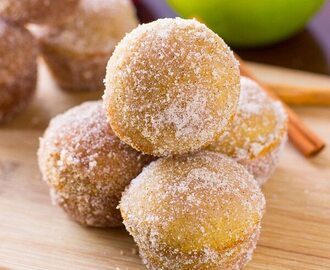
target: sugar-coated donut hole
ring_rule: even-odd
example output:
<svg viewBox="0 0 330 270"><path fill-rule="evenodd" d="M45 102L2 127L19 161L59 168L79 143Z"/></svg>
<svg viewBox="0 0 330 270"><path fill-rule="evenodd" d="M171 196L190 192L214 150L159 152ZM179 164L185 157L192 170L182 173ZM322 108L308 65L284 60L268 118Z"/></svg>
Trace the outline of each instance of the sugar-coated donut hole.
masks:
<svg viewBox="0 0 330 270"><path fill-rule="evenodd" d="M203 151L198 153L183 156L158 159L145 168L142 173L133 180L124 193L119 206L126 227L138 245L141 257L149 269L240 269L250 260L260 232L260 224L265 205L264 197L257 183L244 167L228 157L213 152Z"/></svg>
<svg viewBox="0 0 330 270"><path fill-rule="evenodd" d="M106 88L104 96L104 101L109 121L114 131L121 139L134 148L146 153L161 156L181 154L196 150L213 140L224 128L229 122L235 112L240 90L239 73L238 63L235 59L233 54L221 38L204 25L194 20L177 19L161 19L148 24L141 25L127 35L118 45L108 63L105 81Z"/></svg>
<svg viewBox="0 0 330 270"><path fill-rule="evenodd" d="M103 81L105 76L106 65L117 43L129 32L138 25L138 21L133 4L129 1L125 0L81 0L76 10L65 23L55 27L50 27L40 38L41 42L42 54L60 87L65 90L74 91L96 91L104 89Z"/></svg>
<svg viewBox="0 0 330 270"><path fill-rule="evenodd" d="M66 20L70 16L77 6L80 0L1 0L0 11L0 16L10 21L21 24L32 23L56 25Z"/></svg>
<svg viewBox="0 0 330 270"><path fill-rule="evenodd" d="M37 43L31 34L25 29L7 22L0 20L0 92L0 123L8 121L25 108L31 99L36 88L37 72L37 58L38 48Z"/></svg>
<svg viewBox="0 0 330 270"><path fill-rule="evenodd" d="M278 163L281 151L287 139L287 116L283 107L279 101L272 100L260 87L257 83L245 77L241 77L241 94L236 115L232 123L228 126L223 134L213 143L207 147L207 149L225 154L235 159L246 167L251 174L253 174L260 185L264 184L270 176Z"/></svg>
<svg viewBox="0 0 330 270"><path fill-rule="evenodd" d="M151 157L143 155L122 142L113 133L106 120L105 113L102 107L102 102L87 102L73 108L51 120L50 124L40 142L38 153L39 165L43 178L49 185L54 202L58 204L75 220L84 225L100 227L112 227L121 225L121 217L117 206L123 191L133 178L138 175L144 166L151 161Z"/></svg>

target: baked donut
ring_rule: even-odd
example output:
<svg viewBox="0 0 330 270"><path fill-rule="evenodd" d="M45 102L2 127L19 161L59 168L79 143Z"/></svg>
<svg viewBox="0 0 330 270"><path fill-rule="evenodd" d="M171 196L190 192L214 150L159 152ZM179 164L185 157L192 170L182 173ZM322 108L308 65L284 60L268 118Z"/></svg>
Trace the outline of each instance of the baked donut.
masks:
<svg viewBox="0 0 330 270"><path fill-rule="evenodd" d="M6 122L25 108L31 99L36 88L37 72L37 58L38 48L37 43L31 34L25 29L0 20L0 92L0 123Z"/></svg>
<svg viewBox="0 0 330 270"><path fill-rule="evenodd" d="M233 122L226 129L223 135L218 138L215 142L210 145L207 149L225 154L233 158L245 166L250 173L252 173L261 186L270 176L278 163L280 154L287 139L287 116L283 107L279 101L272 100L260 87L257 83L245 77L241 77L241 94L238 107L238 110Z"/></svg>
<svg viewBox="0 0 330 270"><path fill-rule="evenodd" d="M237 163L232 159L213 152L203 151L190 155L163 158L153 162L143 170L141 174L134 179L123 194L119 207L123 218L123 222L139 247L139 252L148 269L176 270L211 269L240 269L250 260L256 245L260 230L260 224L265 206L265 199L256 181L243 166Z"/></svg>
<svg viewBox="0 0 330 270"><path fill-rule="evenodd" d="M238 63L229 48L221 38L204 25L194 20L177 19L161 19L148 24L141 25L125 37L118 45L108 63L105 81L106 88L104 96L104 102L109 122L119 138L136 149L148 154L163 156L182 154L196 150L213 140L224 128L230 121L236 110L240 88Z"/></svg>
<svg viewBox="0 0 330 270"><path fill-rule="evenodd" d="M60 87L69 91L91 91L104 90L103 80L105 76L106 65L116 45L123 37L128 32L137 26L138 22L133 4L127 0L81 0L79 5L76 10L65 23L58 27L52 27L45 31L40 38L43 56Z"/></svg>
<svg viewBox="0 0 330 270"><path fill-rule="evenodd" d="M52 24L58 24L66 19L74 10L78 4L79 0L0 0L0 16L10 21L21 24L31 23Z"/></svg>
<svg viewBox="0 0 330 270"><path fill-rule="evenodd" d="M58 204L76 221L85 225L99 227L112 227L121 225L120 211L116 209L122 193L131 180L140 173L144 165L151 161L150 157L143 155L122 142L115 136L107 123L105 113L102 107L102 102L87 102L73 108L51 120L50 124L40 142L38 153L39 166L44 180L49 184L52 199Z"/></svg>

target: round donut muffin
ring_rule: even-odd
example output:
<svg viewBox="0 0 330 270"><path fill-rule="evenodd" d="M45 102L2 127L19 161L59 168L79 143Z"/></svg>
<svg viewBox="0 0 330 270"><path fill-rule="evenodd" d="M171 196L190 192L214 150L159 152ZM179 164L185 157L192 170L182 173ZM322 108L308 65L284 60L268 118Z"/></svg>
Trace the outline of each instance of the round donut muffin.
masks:
<svg viewBox="0 0 330 270"><path fill-rule="evenodd" d="M0 123L8 121L16 114L23 110L27 105L31 99L36 88L37 74L37 58L38 48L37 43L31 34L25 29L0 20L0 92Z"/></svg>
<svg viewBox="0 0 330 270"><path fill-rule="evenodd" d="M123 194L119 207L126 227L138 245L140 254L148 269L176 270L211 269L240 269L251 259L260 231L260 223L265 209L265 199L257 183L244 167L228 157L212 152L205 151L189 155L163 158L153 162L143 170L141 174L134 179Z"/></svg>
<svg viewBox="0 0 330 270"><path fill-rule="evenodd" d="M138 175L144 166L151 161L151 157L143 155L122 142L113 133L106 120L105 113L102 107L102 102L87 102L73 108L51 120L50 124L40 142L40 147L38 151L39 166L43 177L50 187L52 199L58 204L75 220L84 225L100 227L112 227L121 225L122 220L118 209L116 209L122 193L131 180Z"/></svg>
<svg viewBox="0 0 330 270"><path fill-rule="evenodd" d="M22 24L29 23L53 24L57 24L63 21L73 12L77 5L80 0L0 0L0 16L7 20Z"/></svg>
<svg viewBox="0 0 330 270"><path fill-rule="evenodd" d="M161 19L148 24L141 25L125 37L118 45L108 63L105 81L106 88L104 96L104 101L109 122L117 136L137 150L157 156L164 156L182 154L198 149L211 141L220 133L229 122L235 112L239 96L240 87L238 63L229 48L221 38L204 25L194 20L177 19Z"/></svg>
<svg viewBox="0 0 330 270"><path fill-rule="evenodd" d="M273 172L279 160L279 156L287 139L287 116L283 107L279 101L272 100L260 87L257 83L245 77L241 77L241 93L237 113L232 123L227 127L225 132L213 143L206 148L209 150L219 152L227 155L233 158L245 166L250 173L254 176L260 185L264 184Z"/></svg>
<svg viewBox="0 0 330 270"><path fill-rule="evenodd" d="M60 87L65 90L74 91L91 91L104 90L103 82L107 63L117 43L129 32L138 25L133 4L127 0L81 0L79 5L76 10L65 23L58 27L49 28L41 37L42 54Z"/></svg>

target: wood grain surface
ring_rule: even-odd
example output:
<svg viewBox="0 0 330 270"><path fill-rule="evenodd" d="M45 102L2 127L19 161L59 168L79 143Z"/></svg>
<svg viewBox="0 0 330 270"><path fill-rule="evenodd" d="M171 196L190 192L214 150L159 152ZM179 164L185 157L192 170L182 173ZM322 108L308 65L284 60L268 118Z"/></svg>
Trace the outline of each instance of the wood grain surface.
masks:
<svg viewBox="0 0 330 270"><path fill-rule="evenodd" d="M97 269L124 270L145 269L138 256L136 246L123 228L106 230L85 228L70 220L60 208L51 205L46 184L41 181L36 160L36 152L38 145L38 139L42 134L51 117L85 100L100 98L102 93L86 94L70 94L60 91L52 80L44 65L41 64L37 94L28 110L12 122L0 128L0 269L86 270ZM326 148L319 156L307 160L288 144L276 173L263 188L267 201L267 212L263 221L262 235L252 261L245 269L268 269L273 270L292 269L303 270L330 269L330 147ZM260 65L250 64L259 77L266 81L306 84L322 87L330 82L328 77L292 71ZM300 107L295 109L300 116L330 144L330 108Z"/></svg>

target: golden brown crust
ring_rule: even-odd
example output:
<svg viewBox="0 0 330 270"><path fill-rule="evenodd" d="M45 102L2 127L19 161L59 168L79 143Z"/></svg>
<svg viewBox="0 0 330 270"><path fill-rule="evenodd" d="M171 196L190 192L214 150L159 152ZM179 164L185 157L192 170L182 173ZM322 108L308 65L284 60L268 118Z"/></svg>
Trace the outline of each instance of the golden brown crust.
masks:
<svg viewBox="0 0 330 270"><path fill-rule="evenodd" d="M105 70L107 62L112 54L116 44L122 39L125 34L137 26L138 22L133 5L128 0L82 0L76 10L65 23L58 27L49 28L40 38L42 50L42 54L60 87L69 91L95 91L104 90L103 80L105 76ZM125 16L125 20L121 19Z"/></svg>
<svg viewBox="0 0 330 270"><path fill-rule="evenodd" d="M120 211L116 209L123 190L135 176L139 174L145 164L149 163L152 158L141 154L122 142L114 135L107 122L101 102L87 102L75 107L53 119L40 142L40 147L38 152L39 164L43 177L50 187L52 197L70 216L81 224L100 227L111 227L121 225Z"/></svg>
<svg viewBox="0 0 330 270"><path fill-rule="evenodd" d="M181 154L196 150L213 140L229 122L236 109L240 89L238 64L233 55L222 39L202 24L194 20L177 19L161 19L151 23L139 26L124 38L118 45L108 64L105 82L106 86L104 101L110 123L114 131L121 139L133 147L145 153L161 156Z"/></svg>
<svg viewBox="0 0 330 270"><path fill-rule="evenodd" d="M231 159L212 152L200 152L195 154L171 158L160 159L152 163L144 169L142 173L134 179L124 193L119 206L122 214L125 226L139 246L141 256L149 269L238 269L250 260L260 231L260 224L265 205L264 197L252 176L240 165Z"/></svg>
<svg viewBox="0 0 330 270"><path fill-rule="evenodd" d="M241 94L236 115L232 123L225 130L223 134L216 139L216 141L209 145L206 149L225 154L233 158L243 165L245 165L249 172L253 174L260 185L268 179L278 163L280 153L287 139L287 116L283 107L278 101L274 101L264 93L260 87L253 81L245 77L241 77Z"/></svg>
<svg viewBox="0 0 330 270"><path fill-rule="evenodd" d="M79 0L1 0L0 5L0 16L10 21L21 24L30 23L53 24L57 24L65 20L74 10L79 2Z"/></svg>
<svg viewBox="0 0 330 270"><path fill-rule="evenodd" d="M277 165L278 165L280 157L283 151L285 145L287 141L287 136L285 136L281 138L281 144L270 150L268 153L256 158L252 159L244 159L236 160L241 164L254 176L256 180L259 184L261 186L266 183L275 170Z"/></svg>
<svg viewBox="0 0 330 270"><path fill-rule="evenodd" d="M37 72L37 59L38 47L36 42L32 35L27 30L3 21L0 21L0 53L1 57L0 62L0 123L8 121L27 106L36 88Z"/></svg>
<svg viewBox="0 0 330 270"><path fill-rule="evenodd" d="M112 53L104 54L99 54L95 53L94 55L80 54L60 48L45 39L42 41L41 46L43 57L55 79L58 84L62 89L70 92L89 91L103 91L104 87L103 80L105 76L105 68L108 60Z"/></svg>

